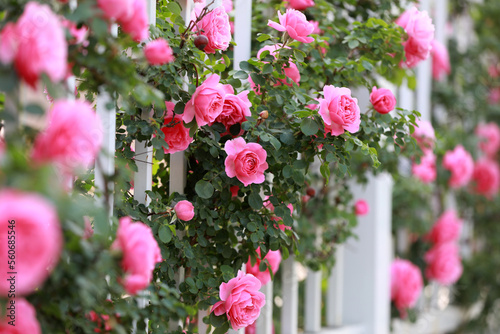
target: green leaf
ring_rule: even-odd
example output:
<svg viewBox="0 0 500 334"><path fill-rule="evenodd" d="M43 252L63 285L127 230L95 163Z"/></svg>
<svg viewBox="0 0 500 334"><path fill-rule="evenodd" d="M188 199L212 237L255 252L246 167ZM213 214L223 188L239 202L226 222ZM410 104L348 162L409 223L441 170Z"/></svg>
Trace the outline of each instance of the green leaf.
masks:
<svg viewBox="0 0 500 334"><path fill-rule="evenodd" d="M39 105L35 104L30 104L24 108L29 113L36 115L42 115L44 114L44 110Z"/></svg>
<svg viewBox="0 0 500 334"><path fill-rule="evenodd" d="M328 164L326 163L325 163L321 165L320 168L321 175L326 179L326 183L328 184L330 175L330 169Z"/></svg>
<svg viewBox="0 0 500 334"><path fill-rule="evenodd" d="M318 131L319 130L319 126L317 122L310 118L305 118L301 123L300 127L302 132L305 134L303 135L310 136L315 135Z"/></svg>
<svg viewBox="0 0 500 334"><path fill-rule="evenodd" d="M207 199L211 198L214 192L214 188L210 182L203 180L201 180L196 183L195 188L196 193L202 198Z"/></svg>
<svg viewBox="0 0 500 334"><path fill-rule="evenodd" d="M249 196L248 201L250 206L255 210L259 210L263 207L263 203L262 199L258 193L251 193Z"/></svg>
<svg viewBox="0 0 500 334"><path fill-rule="evenodd" d="M260 42L262 42L271 38L272 37L266 34L260 33L259 32L257 39Z"/></svg>
<svg viewBox="0 0 500 334"><path fill-rule="evenodd" d="M248 78L248 74L244 71L240 70L235 73L234 72L233 78L238 79L243 79L243 80Z"/></svg>
<svg viewBox="0 0 500 334"><path fill-rule="evenodd" d="M166 6L167 10L176 15L180 15L181 13L181 9L179 5L175 2L168 2Z"/></svg>
<svg viewBox="0 0 500 334"><path fill-rule="evenodd" d="M217 327L214 331L213 334L226 334L229 329L229 323L226 321L221 327Z"/></svg>
<svg viewBox="0 0 500 334"><path fill-rule="evenodd" d="M163 225L161 226L160 227L158 233L160 240L164 243L168 243L170 242L172 238L172 234L171 230L167 226Z"/></svg>

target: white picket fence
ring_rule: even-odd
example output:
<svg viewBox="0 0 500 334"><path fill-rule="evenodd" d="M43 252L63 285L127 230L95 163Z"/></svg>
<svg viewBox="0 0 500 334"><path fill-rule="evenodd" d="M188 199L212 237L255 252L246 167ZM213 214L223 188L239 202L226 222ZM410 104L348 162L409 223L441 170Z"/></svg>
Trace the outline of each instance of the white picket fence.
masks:
<svg viewBox="0 0 500 334"><path fill-rule="evenodd" d="M281 330L281 334L294 334L299 332L298 323L299 301L305 305L304 324L302 331L309 333L334 334L389 334L390 308L390 286L389 268L392 255L391 218L392 180L387 174L375 177L370 176L368 184L364 187L353 185L355 199L363 199L367 201L371 209L368 215L359 218L359 224L355 231L360 240L351 240L337 250L337 263L328 280L328 290L323 301L321 272L308 272L305 284L305 296L299 299L298 288L297 264L292 256L281 263L282 281ZM96 165L96 185L102 189L104 182L102 175L109 175L114 171L115 129L115 112L106 111L106 104L112 98L104 93L98 97L97 112L102 119L105 131L103 149ZM234 0L235 10L235 27L234 68L238 70L239 62L250 58L251 42L252 0ZM149 200L146 191L151 190L152 178L152 148L135 141L135 153L141 157L137 162L138 170L134 178L134 197L139 203L148 204ZM416 101L416 109L422 112L424 119L429 119L430 110L431 69L429 60L418 67L418 87ZM170 155L170 193L174 192L183 193L186 182L186 163L183 151ZM261 289L266 295L267 303L257 322L257 334L273 334L273 308L274 302L272 281ZM444 33L447 9L445 0L436 0L436 30L439 41L444 42ZM413 109L415 100L414 93L403 86L399 92L399 105L408 109ZM193 5L192 0L179 0L183 10L183 17L188 23ZM156 0L148 0L148 11L151 24L155 24ZM357 96L362 108L369 104L368 91ZM207 327L201 320L206 311L199 313L199 333L205 333ZM326 307L326 327L321 325L322 306ZM421 0L421 9L430 9L431 0ZM185 278L182 271L178 276L179 283ZM244 334L244 330L236 331L229 330L232 334L237 333ZM216 0L213 6L221 6L221 0Z"/></svg>

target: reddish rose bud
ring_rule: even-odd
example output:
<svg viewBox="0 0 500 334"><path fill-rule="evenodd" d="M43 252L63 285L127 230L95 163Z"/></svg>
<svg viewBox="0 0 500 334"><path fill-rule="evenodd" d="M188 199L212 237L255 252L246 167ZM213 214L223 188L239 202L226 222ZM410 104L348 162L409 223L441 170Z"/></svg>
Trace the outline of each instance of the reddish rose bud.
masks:
<svg viewBox="0 0 500 334"><path fill-rule="evenodd" d="M209 42L208 38L204 35L198 35L194 40L194 45L200 50L204 51L205 49L205 48Z"/></svg>
<svg viewBox="0 0 500 334"><path fill-rule="evenodd" d="M263 111L259 114L259 117L262 119L267 119L269 116L269 112L266 110L265 110Z"/></svg>
<svg viewBox="0 0 500 334"><path fill-rule="evenodd" d="M309 197L314 197L316 193L315 189L311 188L307 188L306 192Z"/></svg>

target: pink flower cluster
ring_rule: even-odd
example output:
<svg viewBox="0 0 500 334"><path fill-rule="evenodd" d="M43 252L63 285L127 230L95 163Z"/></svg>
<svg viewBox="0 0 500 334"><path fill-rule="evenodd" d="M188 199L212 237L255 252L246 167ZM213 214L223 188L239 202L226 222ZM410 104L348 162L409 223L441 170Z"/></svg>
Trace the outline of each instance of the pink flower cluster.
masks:
<svg viewBox="0 0 500 334"><path fill-rule="evenodd" d="M165 136L165 141L169 147L167 148L164 147L164 154L170 154L186 150L193 140L193 138L189 134L189 129L184 126L183 120L183 116L179 114L175 114L174 111L175 104L171 102L165 102L167 112L164 118L164 125L161 129Z"/></svg>
<svg viewBox="0 0 500 334"><path fill-rule="evenodd" d="M447 210L442 214L434 224L432 228L427 235L426 239L435 244L440 244L450 242L456 242L459 238L462 226L462 220L458 218L456 212L453 210Z"/></svg>
<svg viewBox="0 0 500 334"><path fill-rule="evenodd" d="M263 183L265 179L264 172L268 167L266 160L267 156L267 152L263 149L261 145L256 143L246 143L244 139L240 137L226 142L224 148L224 149L228 155L225 160L225 170L228 177L235 177L246 186L253 183L258 184Z"/></svg>
<svg viewBox="0 0 500 334"><path fill-rule="evenodd" d="M67 61L67 50L68 46L65 37L64 29L60 19L53 13L48 5L43 5L36 2L29 2L25 7L23 14L15 24L11 23L7 24L0 33L0 62L5 65L9 65L13 62L19 76L31 87L36 88L37 83L41 74L44 73L54 82L58 82L65 78L68 66Z"/></svg>
<svg viewBox="0 0 500 334"><path fill-rule="evenodd" d="M325 133L329 133L334 136L342 135L346 131L353 133L357 132L361 123L360 116L360 110L356 98L351 97L351 93L350 89L344 87L340 88L332 85L325 86L323 91L324 97L320 102L319 113L325 124Z"/></svg>
<svg viewBox="0 0 500 334"><path fill-rule="evenodd" d="M406 316L406 309L414 307L422 291L423 283L422 275L419 268L407 260L401 259L395 259L391 265L391 299L400 312L403 318Z"/></svg>
<svg viewBox="0 0 500 334"><path fill-rule="evenodd" d="M115 20L120 24L123 31L129 34L137 43L146 40L149 36L149 27L147 11L147 5L146 0L97 0L98 7L102 10L105 17L111 20Z"/></svg>
<svg viewBox="0 0 500 334"><path fill-rule="evenodd" d="M434 26L427 12L421 12L415 7L412 8L403 13L395 22L404 29L408 36L408 39L403 43L406 57L406 65L410 68L414 67L421 61L427 59L432 48L432 42L434 38Z"/></svg>
<svg viewBox="0 0 500 334"><path fill-rule="evenodd" d="M298 10L291 8L286 10L285 14L280 14L282 13L278 11L279 23L274 22L269 20L267 25L279 31L285 32L286 31L291 38L304 43L311 43L315 39L311 37L307 37L314 31L314 26L312 23L308 22L306 16Z"/></svg>
<svg viewBox="0 0 500 334"><path fill-rule="evenodd" d="M262 261L267 260L272 271L274 276L277 271L282 260L281 253L279 250L274 251L270 250L263 259L260 258L261 254L260 251L260 247L256 251L258 256L255 264L252 266L250 258L246 264L246 272L255 276L261 283L263 285L267 284L271 279L271 275L268 268L264 271L260 271L259 266Z"/></svg>
<svg viewBox="0 0 500 334"><path fill-rule="evenodd" d="M232 328L236 330L247 327L256 321L260 314L260 310L266 304L265 295L259 291L261 283L257 278L250 274L246 274L242 271L238 271L238 275L227 283L221 283L219 295L221 300L212 307L212 312L217 316L226 314Z"/></svg>
<svg viewBox="0 0 500 334"><path fill-rule="evenodd" d="M459 188L467 185L471 179L473 174L474 168L474 162L472 157L469 152L466 151L462 145L457 145L453 151L447 151L444 156L443 161L443 167L451 172L451 176L449 182L450 188Z"/></svg>

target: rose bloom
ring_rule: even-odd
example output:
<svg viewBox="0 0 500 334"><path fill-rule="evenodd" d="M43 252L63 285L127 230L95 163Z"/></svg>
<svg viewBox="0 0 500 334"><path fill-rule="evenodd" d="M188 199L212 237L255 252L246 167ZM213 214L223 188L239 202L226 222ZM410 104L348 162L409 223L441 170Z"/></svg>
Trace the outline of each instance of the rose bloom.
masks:
<svg viewBox="0 0 500 334"><path fill-rule="evenodd" d="M147 60L150 65L162 65L171 62L175 60L172 49L170 47L167 41L162 38L159 38L155 40L148 43L144 48L144 54Z"/></svg>
<svg viewBox="0 0 500 334"><path fill-rule="evenodd" d="M475 163L474 170L472 180L475 184L474 189L476 193L484 195L487 199L492 199L493 196L497 194L500 186L500 172L498 164L494 161L486 158L483 158Z"/></svg>
<svg viewBox="0 0 500 334"><path fill-rule="evenodd" d="M194 216L194 207L192 203L186 200L180 200L174 207L175 212L178 218L184 221L190 221Z"/></svg>
<svg viewBox="0 0 500 334"><path fill-rule="evenodd" d="M229 46L231 39L231 30L229 22L229 17L223 7L217 7L207 14L197 25L197 26L208 39L208 43L204 50L207 53L215 53L216 50L226 50Z"/></svg>
<svg viewBox="0 0 500 334"><path fill-rule="evenodd" d="M500 129L496 123L492 122L484 124L480 124L476 127L475 132L476 136L480 138L479 147L487 156L491 157L495 156L500 148Z"/></svg>
<svg viewBox="0 0 500 334"><path fill-rule="evenodd" d="M446 74L450 74L451 68L449 56L447 48L441 43L433 39L432 44L432 73L435 80L442 80Z"/></svg>
<svg viewBox="0 0 500 334"><path fill-rule="evenodd" d="M34 307L27 301L23 298L15 298L15 309L16 315L15 326L11 326L8 322L12 320L8 317L7 318L8 311L2 310L2 315L4 311L7 312L4 318L0 320L0 333L5 334L42 334L41 328L39 323L36 317L36 311ZM19 276L16 277L19 279ZM7 307L10 305L9 303Z"/></svg>
<svg viewBox="0 0 500 334"><path fill-rule="evenodd" d="M311 43L315 39L311 37L306 37L314 31L314 26L312 23L308 22L306 16L302 13L294 9L287 9L285 14L282 15L278 10L279 24L270 20L268 22L268 26L282 32L286 31L291 38L304 43Z"/></svg>
<svg viewBox="0 0 500 334"><path fill-rule="evenodd" d="M228 14L233 11L234 7L233 4L233 0L222 0L222 4L224 9Z"/></svg>
<svg viewBox="0 0 500 334"><path fill-rule="evenodd" d="M426 239L436 244L445 243L458 240L459 238L463 222L459 219L454 210L448 210L443 213L435 223L432 228L426 236Z"/></svg>
<svg viewBox="0 0 500 334"><path fill-rule="evenodd" d="M291 8L298 10L304 10L310 7L315 6L315 4L313 0L288 0L288 7Z"/></svg>
<svg viewBox="0 0 500 334"><path fill-rule="evenodd" d="M414 128L414 132L412 135L418 143L420 147L424 152L434 147L435 139L435 133L434 129L432 125L429 121L419 119L416 122L417 125Z"/></svg>
<svg viewBox="0 0 500 334"><path fill-rule="evenodd" d="M73 38L70 42L70 43L75 44L80 44L84 42L87 36L88 31L88 27L82 25L81 28L77 28L77 26L75 22L65 19L63 19L61 23L70 33Z"/></svg>
<svg viewBox="0 0 500 334"><path fill-rule="evenodd" d="M427 266L425 274L428 279L437 281L439 283L445 285L450 285L456 283L462 274L463 269L457 244L451 243L445 243L443 244L437 244L424 255L424 258L427 263Z"/></svg>
<svg viewBox="0 0 500 334"><path fill-rule="evenodd" d="M103 11L105 17L109 19L121 20L123 21L129 19L134 13L134 0L97 0L97 4L99 8Z"/></svg>
<svg viewBox="0 0 500 334"><path fill-rule="evenodd" d="M258 255L255 265L252 266L250 258L246 264L246 272L255 276L261 283L263 285L267 284L271 279L269 268L262 272L259 268L260 263L264 260L268 261L274 276L277 271L282 259L280 250L272 251L271 249L261 261L260 257L261 255L260 251L260 247L256 251Z"/></svg>
<svg viewBox="0 0 500 334"><path fill-rule="evenodd" d="M423 183L428 183L433 182L436 178L437 174L436 169L436 157L432 151L426 151L422 157L420 164L412 163L412 174Z"/></svg>
<svg viewBox="0 0 500 334"><path fill-rule="evenodd" d="M432 42L434 38L434 26L427 12L420 12L415 6L403 13L396 21L396 24L400 25L408 35L408 39L403 43L406 57L406 65L411 68L417 65L421 61L427 59L432 48Z"/></svg>
<svg viewBox="0 0 500 334"><path fill-rule="evenodd" d="M102 141L103 134L101 122L96 114L93 110L88 102L69 100L60 100L55 102L49 114L47 128L36 137L34 145L32 157L37 162L43 163L48 162L54 162L66 172L70 172L76 168L87 168L92 164L99 151Z"/></svg>
<svg viewBox="0 0 500 334"><path fill-rule="evenodd" d="M259 184L265 181L264 171L269 167L266 161L267 156L267 152L263 149L261 145L256 143L249 143L247 144L243 138L240 137L226 142L224 149L228 155L225 160L225 170L228 177L235 177L246 186L254 183Z"/></svg>
<svg viewBox="0 0 500 334"><path fill-rule="evenodd" d="M404 313L406 309L414 307L423 289L423 282L422 275L419 268L408 260L400 259L395 259L391 265L391 299L400 312Z"/></svg>
<svg viewBox="0 0 500 334"><path fill-rule="evenodd" d="M242 271L238 271L238 275L227 283L221 283L219 295L221 300L212 307L212 311L217 317L225 313L231 324L232 330L238 330L252 324L259 317L261 308L266 304L265 295L259 291L261 283L257 278L250 274L246 274Z"/></svg>
<svg viewBox="0 0 500 334"><path fill-rule="evenodd" d="M230 133L230 127L236 124L241 124L247 120L246 116L250 118L251 114L250 108L252 105L248 98L249 91L246 90L236 95L232 94L234 93L233 89L231 85L223 85L226 92L223 108L221 114L215 119L214 123L222 123L226 128L226 132L221 135L223 136ZM241 128L238 135L240 135L244 132Z"/></svg>
<svg viewBox="0 0 500 334"><path fill-rule="evenodd" d="M217 117L222 113L226 93L226 89L223 85L219 83L220 78L218 74L213 74L207 78L203 84L196 88L195 92L186 105L183 116L183 120L187 123L191 122L195 116L197 124L200 127L207 124L212 125Z"/></svg>
<svg viewBox="0 0 500 334"><path fill-rule="evenodd" d="M122 30L130 35L134 41L139 42L143 41L148 39L149 35L149 26L146 0L134 0L133 5L133 14L128 17L124 17L119 20Z"/></svg>
<svg viewBox="0 0 500 334"><path fill-rule="evenodd" d="M287 81L287 78L299 85L300 80L301 78L300 73L295 63L289 61L288 65L283 65L283 70L286 77L285 79L281 79L280 82L276 83L275 86L279 86L281 83L291 87L294 85L292 83ZM273 45L267 45L263 47L258 51L257 56L260 59L261 54L265 51L269 51L271 56L273 56L276 60L276 54L278 50L282 48L282 44L277 44ZM249 77L249 81L252 79ZM290 48L286 46L285 48ZM250 82L253 84L253 81Z"/></svg>
<svg viewBox="0 0 500 334"><path fill-rule="evenodd" d="M355 213L355 214L359 216L368 214L369 212L369 207L368 203L364 200L360 199L361 200L357 200L354 205Z"/></svg>
<svg viewBox="0 0 500 334"><path fill-rule="evenodd" d="M319 113L325 124L325 134L328 131L331 135L336 136L343 134L345 130L351 133L355 133L359 130L360 120L360 110L356 98L352 98L350 89L342 87L342 88L335 87L332 85L325 86L323 91L324 95L324 99L321 100Z"/></svg>
<svg viewBox="0 0 500 334"><path fill-rule="evenodd" d="M494 104L498 104L500 101L500 87L494 87L490 89L488 97L488 102L493 105Z"/></svg>
<svg viewBox="0 0 500 334"><path fill-rule="evenodd" d="M189 134L189 129L184 126L183 120L183 116L179 114L175 114L174 111L175 104L171 102L165 102L167 110L166 115L164 119L164 125L161 129L165 136L165 141L169 147L167 148L164 147L164 154L170 154L186 150L190 144L194 140Z"/></svg>
<svg viewBox="0 0 500 334"><path fill-rule="evenodd" d="M42 285L58 261L61 251L63 242L61 229L56 209L49 201L37 194L22 192L11 189L0 190L0 237L2 241L0 245L0 259L7 269L8 255L10 250L8 240L12 240L10 231L15 231L15 270L18 274L15 283L16 295L27 295ZM7 279L11 277L6 273L11 270L2 270L0 274L0 296L7 296L11 285ZM9 221L14 223L13 228L9 228Z"/></svg>
<svg viewBox="0 0 500 334"><path fill-rule="evenodd" d="M126 274L123 284L125 289L129 294L134 295L139 291L144 289L150 284L155 264L162 261L160 249L154 237L150 227L140 222L133 223L130 217L122 217L119 222L116 239L112 244L111 249L116 250L122 250L123 256L121 265Z"/></svg>
<svg viewBox="0 0 500 334"><path fill-rule="evenodd" d="M396 99L393 93L388 89L382 88L378 88L378 89L374 86L370 95L370 101L377 112L381 114L386 114L393 110L394 110L396 103Z"/></svg>
<svg viewBox="0 0 500 334"><path fill-rule="evenodd" d="M68 66L67 63L67 50L68 46L66 41L64 29L59 17L54 14L48 5L43 5L36 2L29 2L25 7L23 13L16 24L7 24L2 31L0 37L0 60L4 65L8 65L13 61L16 69L20 77L29 85L33 88L35 88L41 74L44 73L54 82L58 82L65 78Z"/></svg>
<svg viewBox="0 0 500 334"><path fill-rule="evenodd" d="M453 151L447 151L444 156L443 161L443 167L451 172L451 176L449 182L449 186L452 188L459 188L467 185L471 178L473 173L474 167L474 162L472 156L466 151L462 145L457 145Z"/></svg>

